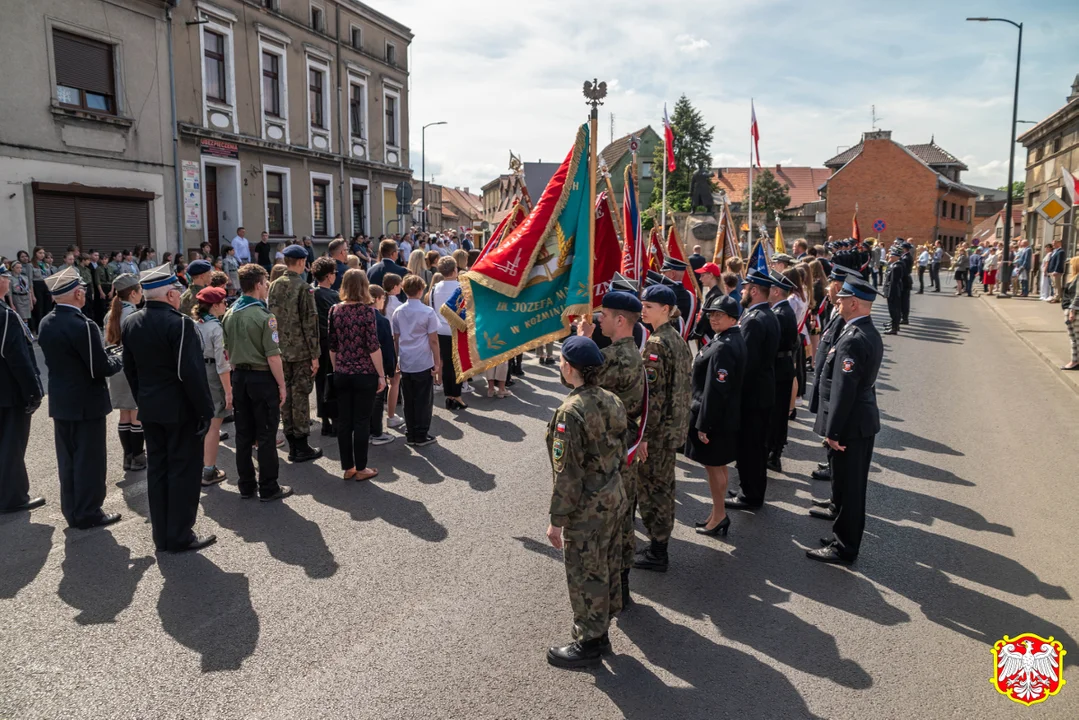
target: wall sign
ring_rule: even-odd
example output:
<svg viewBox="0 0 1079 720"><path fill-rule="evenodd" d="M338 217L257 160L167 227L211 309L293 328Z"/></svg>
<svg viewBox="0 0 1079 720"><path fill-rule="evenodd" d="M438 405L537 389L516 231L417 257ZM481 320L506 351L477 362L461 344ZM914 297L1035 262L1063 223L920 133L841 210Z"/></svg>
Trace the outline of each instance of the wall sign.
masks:
<svg viewBox="0 0 1079 720"><path fill-rule="evenodd" d="M200 166L198 162L192 161L182 161L183 205L184 224L186 229L195 230L201 229L202 223Z"/></svg>
<svg viewBox="0 0 1079 720"><path fill-rule="evenodd" d="M232 159L238 159L238 144L227 142L207 138L203 138L200 142L201 154L216 157Z"/></svg>

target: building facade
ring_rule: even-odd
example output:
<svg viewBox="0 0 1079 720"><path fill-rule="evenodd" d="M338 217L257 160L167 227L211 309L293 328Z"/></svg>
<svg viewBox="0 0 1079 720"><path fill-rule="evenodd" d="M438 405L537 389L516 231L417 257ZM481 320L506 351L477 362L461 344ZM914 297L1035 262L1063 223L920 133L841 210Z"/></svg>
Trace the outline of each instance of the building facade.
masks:
<svg viewBox="0 0 1079 720"><path fill-rule="evenodd" d="M398 213L397 186L410 180L408 124L408 48L413 36L407 27L354 0L196 0L182 5L173 26L182 184L183 246L189 250L209 241L216 253L243 226L252 240L265 230L275 244L310 235L319 247L337 234L379 236L408 230L410 212Z"/></svg>
<svg viewBox="0 0 1079 720"><path fill-rule="evenodd" d="M1077 75L1064 106L1016 139L1027 149L1025 197L1026 207L1024 237L1037 247L1059 239L1063 241L1068 258L1076 253L1075 234L1061 222L1051 226L1033 210L1052 194L1060 196L1063 178L1061 168L1074 173L1079 171L1079 75ZM1074 212L1064 218L1066 222L1075 223Z"/></svg>
<svg viewBox="0 0 1079 720"><path fill-rule="evenodd" d="M482 197L470 193L468 187L460 188L456 187L452 188L443 186L441 190L441 201L443 225L440 229L447 230L469 231L480 230L480 226L484 219L484 211Z"/></svg>
<svg viewBox="0 0 1079 720"><path fill-rule="evenodd" d="M161 251L170 249L169 230L175 227L175 192L171 142L166 19L167 3L144 0L105 0L98 2L64 0L6 3L0 29L0 60L6 69L2 81L5 100L0 106L0 253L10 257L39 245L52 252L58 264L67 246L104 252L151 245Z"/></svg>
<svg viewBox="0 0 1079 720"><path fill-rule="evenodd" d="M662 142L659 136L649 125L635 132L617 139L604 148L599 154L602 163L606 164L617 204L621 207L625 180L625 169L632 161L632 153L629 146L631 137L638 137L640 145L637 152L637 177L639 204L643 207L649 205L654 185L653 159L656 146ZM602 182L599 189L603 189Z"/></svg>
<svg viewBox="0 0 1079 720"><path fill-rule="evenodd" d="M836 171L820 188L826 202L827 234L837 238L850 236L856 210L862 237L911 238L917 244L939 240L949 252L961 241L968 241L972 238L974 208L978 192L960 183L960 173L968 167L934 143L906 146L892 140L890 130L863 133L862 142L826 162L825 166Z"/></svg>

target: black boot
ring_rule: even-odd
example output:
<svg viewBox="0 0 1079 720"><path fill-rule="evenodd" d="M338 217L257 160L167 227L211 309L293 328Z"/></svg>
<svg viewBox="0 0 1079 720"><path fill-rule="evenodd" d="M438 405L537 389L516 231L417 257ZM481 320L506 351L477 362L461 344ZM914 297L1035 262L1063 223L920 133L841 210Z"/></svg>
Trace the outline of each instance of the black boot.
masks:
<svg viewBox="0 0 1079 720"><path fill-rule="evenodd" d="M324 436L332 437L336 436L336 430L334 427L330 418L322 418L321 423L321 435Z"/></svg>
<svg viewBox="0 0 1079 720"><path fill-rule="evenodd" d="M303 462L313 460L322 456L322 449L309 446L306 434L299 436L292 436L294 451L290 453L289 460L292 462Z"/></svg>
<svg viewBox="0 0 1079 720"><path fill-rule="evenodd" d="M571 669L597 666L601 663L605 645L604 641L606 636L590 640L580 641L575 641L565 647L550 647L547 652L547 660L552 666ZM609 648L609 640L606 640L606 647Z"/></svg>
<svg viewBox="0 0 1079 720"><path fill-rule="evenodd" d="M130 432L130 443L131 457L129 469L135 471L144 470L147 466L147 461L144 449L144 436L141 424L137 425L132 424Z"/></svg>
<svg viewBox="0 0 1079 720"><path fill-rule="evenodd" d="M621 571L621 588L623 609L627 608L632 602L632 598L630 592L629 585L630 569L626 568Z"/></svg>
<svg viewBox="0 0 1079 720"><path fill-rule="evenodd" d="M118 433L124 456L123 463L123 470L131 470L131 438L130 425L125 423L118 425Z"/></svg>
<svg viewBox="0 0 1079 720"><path fill-rule="evenodd" d="M782 473L783 472L780 452L774 451L769 453L766 464L767 469L771 470L778 473Z"/></svg>
<svg viewBox="0 0 1079 720"><path fill-rule="evenodd" d="M285 433L285 439L289 449L288 456L288 460L291 462L295 462L296 452L296 441L295 437L290 434Z"/></svg>
<svg viewBox="0 0 1079 720"><path fill-rule="evenodd" d="M637 552L635 561L633 567L637 569L650 570L661 572L667 572L669 562L667 549L668 543L652 540L648 548Z"/></svg>

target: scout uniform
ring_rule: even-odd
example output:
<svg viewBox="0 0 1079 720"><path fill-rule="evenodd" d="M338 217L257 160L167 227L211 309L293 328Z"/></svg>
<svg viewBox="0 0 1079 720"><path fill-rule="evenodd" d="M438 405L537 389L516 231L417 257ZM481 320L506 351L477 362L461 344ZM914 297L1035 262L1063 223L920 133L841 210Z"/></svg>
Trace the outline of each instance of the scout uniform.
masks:
<svg viewBox="0 0 1079 720"><path fill-rule="evenodd" d="M167 299L148 299L142 309L134 312L123 322L122 337L124 372L137 403L147 451L147 495L153 540L156 550L175 552L198 549L216 542L214 535L198 536L193 531L201 493L201 464L203 439L214 411L203 368L201 343L193 320L181 314ZM178 295L182 287L168 263L140 272L139 281L145 293L173 287Z"/></svg>
<svg viewBox="0 0 1079 720"><path fill-rule="evenodd" d="M183 293L181 297L181 301L179 311L182 315L190 317L193 310L197 303L197 293L208 284L208 277L206 282L202 282L196 283L194 279L212 272L212 266L207 260L199 259L190 263L187 267L187 274L190 280L189 285Z"/></svg>
<svg viewBox="0 0 1079 720"><path fill-rule="evenodd" d="M135 471L145 470L147 463L144 448L144 432L141 423L121 423L118 427L118 434L124 454L123 469ZM108 379L111 402L114 409L133 411L138 409L136 399L124 372L114 374ZM141 284L139 277L128 273L122 273L113 279L113 285L118 293ZM138 310L135 305L126 301L121 301L120 312L121 330L125 320ZM107 326L111 318L111 308L103 323Z"/></svg>
<svg viewBox="0 0 1079 720"><path fill-rule="evenodd" d="M222 318L225 348L233 368L233 398L236 434L236 460L239 490L243 499L254 497L257 485L251 447L258 441L258 494L264 502L292 495L292 488L278 484L279 464L275 443L279 417L279 387L269 367L268 358L281 355L277 321L264 302L250 295L242 295L230 308Z"/></svg>
<svg viewBox="0 0 1079 720"><path fill-rule="evenodd" d="M650 540L650 546L636 554L634 568L665 572L668 565L667 545L674 525L675 503L675 452L684 446L689 423L691 351L676 329L668 321L652 331L642 353L648 387L647 420L642 440L647 443L647 455L638 467L638 503L642 520ZM643 292L642 300L674 307L677 302L672 288L654 284Z"/></svg>
<svg viewBox="0 0 1079 720"><path fill-rule="evenodd" d="M602 653L611 651L608 631L611 617L621 609L620 571L622 566L620 534L624 518L625 495L620 472L625 466L627 420L624 407L618 397L594 384L589 382L573 390L556 411L547 429L546 440L553 471L553 490L550 508L550 521L553 526L562 528L567 582L574 619L573 643L564 647L551 647L547 653L548 662L559 667L580 667L599 664ZM583 372L601 365L605 360L594 342L584 337L574 336L563 342L562 353L566 361Z"/></svg>
<svg viewBox="0 0 1079 720"><path fill-rule="evenodd" d="M299 273L289 269L271 284L268 299L268 307L277 320L286 392L286 396L282 411L282 420L285 437L289 445L289 461L298 462L316 459L322 455L321 449L311 447L308 442L310 419L310 395L314 382L311 362L320 358L318 315L314 297L314 290ZM300 245L291 245L282 252L289 261L307 258L307 251Z"/></svg>

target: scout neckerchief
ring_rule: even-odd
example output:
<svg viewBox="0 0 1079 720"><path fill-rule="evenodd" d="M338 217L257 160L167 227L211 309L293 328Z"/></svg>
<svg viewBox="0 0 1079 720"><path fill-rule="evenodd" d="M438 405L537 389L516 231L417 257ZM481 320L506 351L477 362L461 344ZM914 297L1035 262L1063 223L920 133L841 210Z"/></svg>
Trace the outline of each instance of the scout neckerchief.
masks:
<svg viewBox="0 0 1079 720"><path fill-rule="evenodd" d="M232 308L233 312L238 312L251 306L258 305L265 309L268 309L266 303L251 296L247 295L243 295L233 304Z"/></svg>

